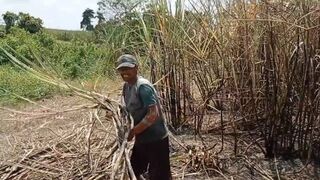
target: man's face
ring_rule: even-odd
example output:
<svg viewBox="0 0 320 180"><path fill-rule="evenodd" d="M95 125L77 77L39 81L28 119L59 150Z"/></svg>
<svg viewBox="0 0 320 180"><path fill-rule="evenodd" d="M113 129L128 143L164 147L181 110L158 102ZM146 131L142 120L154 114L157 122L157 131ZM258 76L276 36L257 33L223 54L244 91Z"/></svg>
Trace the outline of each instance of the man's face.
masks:
<svg viewBox="0 0 320 180"><path fill-rule="evenodd" d="M118 71L122 78L125 82L130 82L128 83L135 81L137 76L137 72L138 70L137 66L136 66L132 68L128 67L122 67L118 69Z"/></svg>

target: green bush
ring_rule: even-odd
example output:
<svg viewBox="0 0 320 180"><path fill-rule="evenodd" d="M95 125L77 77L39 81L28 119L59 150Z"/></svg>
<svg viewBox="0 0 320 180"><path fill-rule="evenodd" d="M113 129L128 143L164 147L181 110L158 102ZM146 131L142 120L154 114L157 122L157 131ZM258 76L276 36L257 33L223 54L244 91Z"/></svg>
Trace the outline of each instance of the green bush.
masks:
<svg viewBox="0 0 320 180"><path fill-rule="evenodd" d="M108 74L112 74L114 66L114 58L111 58L113 51L107 47L99 46L91 42L90 43L82 41L77 41L75 40L70 43L64 42L59 42L55 47L51 57L51 62L54 62L55 66L57 67L59 72L61 72L64 78L75 79L85 79L89 78L93 75L94 76L98 74L103 75L107 72Z"/></svg>
<svg viewBox="0 0 320 180"><path fill-rule="evenodd" d="M35 62L36 60L34 54L54 66L55 69L66 79L86 78L90 75L100 73L104 74L106 72L112 75L113 70L109 71L105 68L113 68L113 60L111 57L113 50L106 46L102 46L86 41L74 39L69 42L56 40L51 34L43 33L31 34L22 29L16 27L12 27L6 37L0 40L0 46L8 45L16 51L19 56L25 57L29 60ZM0 54L0 65L8 63L7 57Z"/></svg>
<svg viewBox="0 0 320 180"><path fill-rule="evenodd" d="M36 37L35 35L35 40L37 40L40 44L42 48L54 49L53 48L53 46L55 42L54 38L50 35L45 33L39 33Z"/></svg>
<svg viewBox="0 0 320 180"><path fill-rule="evenodd" d="M45 83L37 79L31 75L23 71L18 70L13 67L7 65L5 66L0 66L0 104L10 104L18 102L22 100L12 94L14 93L33 100L37 100L42 98L51 96L51 95L59 90L55 87Z"/></svg>
<svg viewBox="0 0 320 180"><path fill-rule="evenodd" d="M24 30L20 28L16 27L12 27L10 30L10 33L7 34L5 38L1 39L0 40L0 46L8 45L9 46L15 50L18 54L27 58L28 59L32 60L33 58L33 56L31 50L40 49L41 45L34 37L37 35L32 35ZM9 61L7 60L3 60L0 65Z"/></svg>
<svg viewBox="0 0 320 180"><path fill-rule="evenodd" d="M108 44L96 44L92 41L85 41L74 38L70 41L64 41L58 40L51 34L43 32L32 34L24 30L17 27L12 27L9 32L4 38L0 38L0 47L6 49L21 61L23 56L37 65L40 60L49 70L57 72L63 79L70 81L75 80L86 80L93 79L96 77L113 77L115 73L114 66L114 61L116 58L116 54L114 48ZM0 102L16 102L18 99L8 94L4 89L32 99L39 99L48 95L54 92L54 88L41 82L30 75L18 70L14 68L10 61L3 51L0 51L0 90ZM9 49L6 45L9 46L17 52L15 53Z"/></svg>
<svg viewBox="0 0 320 180"><path fill-rule="evenodd" d="M5 30L0 28L0 38L4 38L6 35Z"/></svg>

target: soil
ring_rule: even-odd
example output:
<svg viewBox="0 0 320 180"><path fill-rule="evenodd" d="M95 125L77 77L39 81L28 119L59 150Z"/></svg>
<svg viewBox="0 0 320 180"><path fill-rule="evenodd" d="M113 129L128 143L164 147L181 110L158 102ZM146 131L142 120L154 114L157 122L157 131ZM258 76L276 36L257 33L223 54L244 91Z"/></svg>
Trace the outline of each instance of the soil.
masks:
<svg viewBox="0 0 320 180"><path fill-rule="evenodd" d="M56 96L49 99L44 99L38 102L42 107L30 104L24 104L13 108L16 110L29 113L40 113L37 115L21 114L17 112L12 112L5 110L0 110L0 115L1 119L0 124L0 162L10 161L26 153L25 150L30 148L30 146L41 147L48 145L57 139L58 136L64 133L85 116L85 110L58 114L43 117L43 115L49 111L45 107L51 108L59 111L71 108L72 107L86 103L84 100L74 96Z"/></svg>

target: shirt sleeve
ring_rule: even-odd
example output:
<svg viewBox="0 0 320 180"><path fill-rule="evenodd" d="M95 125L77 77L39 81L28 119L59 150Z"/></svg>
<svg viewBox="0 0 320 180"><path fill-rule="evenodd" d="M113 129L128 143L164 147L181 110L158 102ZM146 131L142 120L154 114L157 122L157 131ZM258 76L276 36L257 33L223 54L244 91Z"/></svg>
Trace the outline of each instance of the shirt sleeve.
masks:
<svg viewBox="0 0 320 180"><path fill-rule="evenodd" d="M157 102L157 97L153 89L150 85L149 85L144 84L139 87L139 91L140 97L143 103L144 108L145 107L148 107L156 104Z"/></svg>

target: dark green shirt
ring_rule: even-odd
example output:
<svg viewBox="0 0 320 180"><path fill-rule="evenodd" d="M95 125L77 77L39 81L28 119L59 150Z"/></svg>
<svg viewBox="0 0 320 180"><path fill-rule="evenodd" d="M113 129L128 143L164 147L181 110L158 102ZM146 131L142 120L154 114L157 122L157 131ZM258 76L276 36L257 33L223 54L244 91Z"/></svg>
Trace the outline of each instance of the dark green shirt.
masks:
<svg viewBox="0 0 320 180"><path fill-rule="evenodd" d="M145 117L148 112L149 107L154 105L158 106L159 112L159 116L153 124L140 134L136 136L136 143L143 143L154 142L162 139L168 136L168 131L165 125L165 120L162 112L160 106L159 101L156 90L150 82L142 77L138 77L136 84L132 85L125 83L123 89L123 95L126 107L127 110L134 120L134 125L136 125Z"/></svg>

